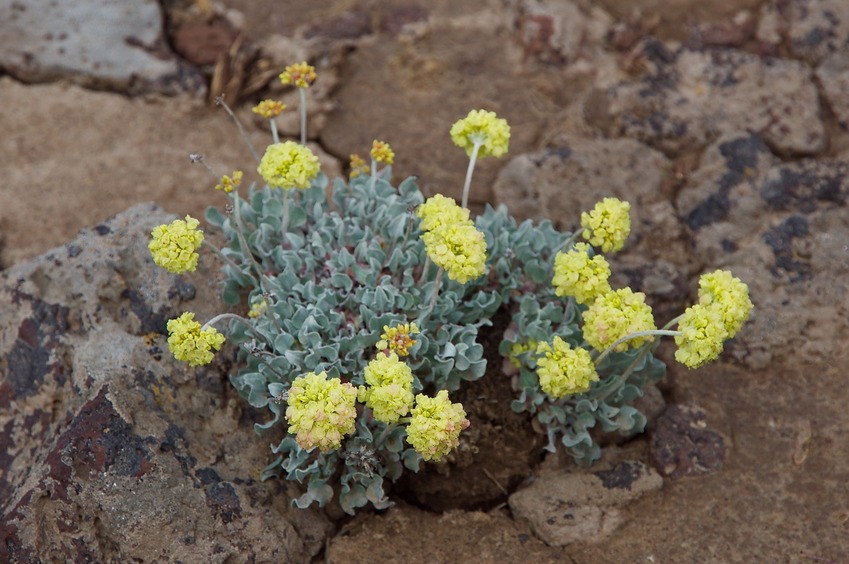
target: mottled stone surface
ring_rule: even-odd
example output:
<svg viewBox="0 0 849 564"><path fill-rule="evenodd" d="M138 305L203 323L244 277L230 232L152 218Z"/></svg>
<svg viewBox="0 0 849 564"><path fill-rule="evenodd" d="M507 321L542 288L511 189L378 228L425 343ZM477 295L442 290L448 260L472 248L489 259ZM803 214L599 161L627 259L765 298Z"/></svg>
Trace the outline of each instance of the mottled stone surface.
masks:
<svg viewBox="0 0 849 564"><path fill-rule="evenodd" d="M662 485L662 478L652 469L639 461L622 461L610 469L587 472L553 472L543 473L529 486L514 493L509 499L509 505L515 517L528 522L536 535L550 546L563 546L580 541L599 541L613 533L621 522L620 507L647 493L658 490Z"/></svg>
<svg viewBox="0 0 849 564"><path fill-rule="evenodd" d="M820 82L825 98L844 129L849 128L849 46L842 51L838 51L827 56L817 68L816 77Z"/></svg>
<svg viewBox="0 0 849 564"><path fill-rule="evenodd" d="M263 561L306 561L320 548L328 523L319 513L292 509L284 484L258 482L257 475L267 461L267 441L254 436L250 414L224 377L233 354L224 350L209 368L192 369L175 361L167 349L165 323L186 309L196 311L199 319L207 317L215 300L215 262L205 257L195 275L174 276L154 266L145 245L152 227L173 218L151 204L141 204L81 234L77 239L36 259L3 271L0 277L0 539L0 561L194 561L223 562L230 558Z"/></svg>
<svg viewBox="0 0 849 564"><path fill-rule="evenodd" d="M773 155L760 137L749 132L724 136L706 151L699 169L679 195L677 205L681 218L692 232L695 256L703 265L703 270L728 269L748 284L755 308L753 319L725 349L752 368L761 369L778 360L786 370L802 370L812 363L830 363L845 357L846 351L842 343L849 335L849 215L846 205L849 189L849 157L844 155L829 159L807 159L783 164Z"/></svg>
<svg viewBox="0 0 849 564"><path fill-rule="evenodd" d="M187 90L200 91L203 87L203 81L198 73L180 62L169 48L163 33L163 13L159 3L152 0L102 0L79 2L61 2L42 0L30 0L26 2L7 1L0 4L0 66L18 79L30 82L42 82L64 78L90 86L139 92L151 91L176 92Z"/></svg>
<svg viewBox="0 0 849 564"><path fill-rule="evenodd" d="M695 406L669 405L652 425L651 436L651 455L655 466L662 475L675 479L681 477L698 475L716 471L721 468L726 452L726 444L722 436L708 428L707 413Z"/></svg>
<svg viewBox="0 0 849 564"><path fill-rule="evenodd" d="M741 51L722 49L691 50L649 39L638 46L632 57L632 71L638 74L639 80L623 80L607 90L607 110L612 119L610 133L639 139L670 154L680 154L686 150L707 145L724 132L743 129L759 132L769 145L781 154L815 154L825 150L827 138L820 116L818 92L812 80L812 69L801 62L784 59L764 59Z"/></svg>

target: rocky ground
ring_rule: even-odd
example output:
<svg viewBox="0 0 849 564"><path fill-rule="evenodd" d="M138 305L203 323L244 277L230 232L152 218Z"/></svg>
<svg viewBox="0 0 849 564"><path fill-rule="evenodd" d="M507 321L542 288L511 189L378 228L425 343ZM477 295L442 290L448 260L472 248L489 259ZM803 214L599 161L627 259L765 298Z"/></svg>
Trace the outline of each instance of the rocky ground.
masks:
<svg viewBox="0 0 849 564"><path fill-rule="evenodd" d="M624 5L613 0L325 1L307 3L275 0L79 2L68 5L33 0L0 6L0 157L6 182L0 184L0 445L0 560L327 561L806 562L846 562L849 554L847 365L849 328L849 6L842 0L641 0ZM365 153L374 137L389 140L396 152L395 179L415 174L426 191L458 196L467 158L449 142L447 130L472 107L492 108L514 128L508 157L483 160L475 175L474 203L504 202L517 217L549 217L566 230L600 197L613 195L632 201L635 233L613 264L618 281L645 292L663 322L691 301L700 272L728 268L749 284L756 314L718 362L694 372L673 363L669 348L660 353L671 365L646 436L609 448L600 464L586 472L553 455L520 465L497 457L455 472L465 486L429 496L399 494L395 508L346 520L333 511L291 509L292 485L257 479L271 452L251 428L258 419L227 384L228 356L204 370L188 371L163 352L162 324L186 303L202 317L216 310L217 263L206 258L195 275L177 278L155 270L144 247L151 226L220 202L208 173L186 157L194 151L223 174L252 159L225 113L208 101L224 92L258 148L269 136L248 109L260 96L281 96L294 108L297 96L271 80L285 64L304 59L314 62L321 77L310 93L310 140L331 177L345 169L349 153ZM491 493L485 502L463 496L475 481ZM287 135L298 131L292 117L278 124Z"/></svg>

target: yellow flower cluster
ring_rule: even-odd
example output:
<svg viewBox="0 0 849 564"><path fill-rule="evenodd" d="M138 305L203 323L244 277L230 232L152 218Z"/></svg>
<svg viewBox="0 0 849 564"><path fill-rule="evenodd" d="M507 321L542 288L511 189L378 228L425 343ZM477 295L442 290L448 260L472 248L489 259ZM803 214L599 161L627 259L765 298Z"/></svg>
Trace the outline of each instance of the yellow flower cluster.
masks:
<svg viewBox="0 0 849 564"><path fill-rule="evenodd" d="M439 227L422 235L422 239L430 259L438 266L444 269L447 274L451 279L464 284L483 275L486 270L486 242L483 233L470 224L452 224Z"/></svg>
<svg viewBox="0 0 849 564"><path fill-rule="evenodd" d="M310 186L313 179L319 174L319 161L315 154L307 147L291 141L286 141L281 143L275 143L268 146L260 162L258 171L269 187L275 187L288 190L292 188L305 189Z"/></svg>
<svg viewBox="0 0 849 564"><path fill-rule="evenodd" d="M599 248L604 252L619 251L624 245L625 241L630 233L631 226L629 214L630 203L622 201L616 198L606 198L597 203L591 212L581 212L581 223L585 230L583 235L594 247Z"/></svg>
<svg viewBox="0 0 849 564"><path fill-rule="evenodd" d="M355 154L351 154L349 163L350 169L350 178L352 179L364 174L369 174L369 167L365 162L359 155Z"/></svg>
<svg viewBox="0 0 849 564"><path fill-rule="evenodd" d="M192 366L205 365L212 361L214 357L214 351L219 351L226 338L214 328L202 329L201 324L194 320L194 313L186 312L179 317L168 321L167 328L169 335L167 342L170 350L176 359L188 363Z"/></svg>
<svg viewBox="0 0 849 564"><path fill-rule="evenodd" d="M418 207L417 214L421 219L422 239L429 257L438 266L444 269L451 279L463 283L479 277L485 273L486 245L484 234L476 229L469 217L469 211L456 205L453 199L436 194Z"/></svg>
<svg viewBox="0 0 849 564"><path fill-rule="evenodd" d="M603 256L597 255L590 258L589 254L591 247L585 243L577 243L574 248L566 252L558 252L555 258L553 283L556 295L561 296L574 296L576 301L581 304L590 304L598 297L612 291L608 281L611 274L609 264Z"/></svg>
<svg viewBox="0 0 849 564"><path fill-rule="evenodd" d="M458 146L465 149L468 156L472 155L474 145L479 142L480 146L478 157L492 156L499 157L509 150L510 128L506 120L497 117L494 112L482 110L472 110L466 117L455 122L450 129L450 134L453 142Z"/></svg>
<svg viewBox="0 0 849 564"><path fill-rule="evenodd" d="M699 303L687 309L678 322L678 330L682 333L674 339L679 348L675 354L675 359L691 368L696 368L717 358L724 348L724 341L735 336L750 316L753 306L749 298L748 286L728 271L719 270L701 276L699 282Z"/></svg>
<svg viewBox="0 0 849 564"><path fill-rule="evenodd" d="M252 108L252 112L261 116L267 119L270 119L279 116L287 106L283 102L269 99L267 99L262 101Z"/></svg>
<svg viewBox="0 0 849 564"><path fill-rule="evenodd" d="M735 277L728 271L718 270L713 272L702 275L699 281L699 302L704 305L712 307L718 311L727 330L730 338L736 335L751 315L753 305L749 297L748 286L739 279Z"/></svg>
<svg viewBox="0 0 849 564"><path fill-rule="evenodd" d="M191 216L187 215L184 220L175 220L171 223L157 226L152 231L152 238L148 246L155 264L173 273L177 274L196 269L199 256L197 251L204 239L203 232L198 229L199 221Z"/></svg>
<svg viewBox="0 0 849 564"><path fill-rule="evenodd" d="M289 424L289 432L296 434L296 441L302 449L309 450L317 446L322 453L339 448L344 435L353 432L355 427L357 390L349 383L342 383L339 378L328 379L325 371L317 374L311 372L295 379L290 387L287 401L288 405L285 416Z"/></svg>
<svg viewBox="0 0 849 564"><path fill-rule="evenodd" d="M697 304L688 308L678 321L678 329L682 335L673 337L678 347L675 354L675 359L690 368L696 368L717 358L723 349L724 342L729 336L718 310L701 304Z"/></svg>
<svg viewBox="0 0 849 564"><path fill-rule="evenodd" d="M407 428L407 441L422 457L425 461L438 460L458 446L460 432L469 426L469 422L466 418L466 414L461 404L450 402L447 391L441 389L433 399L422 394L416 395L416 407L412 409L410 422Z"/></svg>
<svg viewBox="0 0 849 564"><path fill-rule="evenodd" d="M381 162L390 165L394 163L394 153L389 144L378 140L374 140L370 154L373 159L377 162Z"/></svg>
<svg viewBox="0 0 849 564"><path fill-rule="evenodd" d="M232 173L232 177L226 175L222 176L220 183L215 186L215 190L224 191L225 193L229 193L233 192L235 188L239 187L242 181L243 175L243 171L237 170Z"/></svg>
<svg viewBox="0 0 849 564"><path fill-rule="evenodd" d="M552 398L557 399L570 395L582 393L589 390L591 382L600 380L589 352L582 348L572 349L560 336L555 336L553 340L553 346L548 343L539 343L537 353L545 355L537 360L537 372L541 389Z"/></svg>
<svg viewBox="0 0 849 564"><path fill-rule="evenodd" d="M375 419L390 424L397 423L400 418L408 414L413 403L414 397L412 391L413 377L411 369L394 353L387 354L379 353L376 358L369 362L364 371L365 385L359 387L358 399L372 409Z"/></svg>
<svg viewBox="0 0 849 564"><path fill-rule="evenodd" d="M619 339L631 333L654 330L656 329L651 307L645 303L645 295L639 292L635 293L629 287L609 292L597 298L583 314L584 325L583 330L585 340L594 348L599 351L604 351ZM635 338L620 344L614 349L619 352L632 348L638 348L646 342L653 340L651 336Z"/></svg>
<svg viewBox="0 0 849 564"><path fill-rule="evenodd" d="M444 196L440 194L436 194L426 200L423 204L419 205L416 211L417 216L421 219L420 229L425 232L433 230L442 225L451 224L471 224L470 213L468 209L458 206L452 198Z"/></svg>
<svg viewBox="0 0 849 564"><path fill-rule="evenodd" d="M304 62L295 64L286 67L284 72L279 75L280 82L285 85L294 85L299 88L308 88L318 78L314 67Z"/></svg>
<svg viewBox="0 0 849 564"><path fill-rule="evenodd" d="M379 351L388 351L396 353L401 357L408 356L409 350L415 343L415 338L411 336L420 332L417 323L411 323L399 324L394 327L386 326L383 327L383 332L380 337L381 340L376 343L376 346Z"/></svg>
<svg viewBox="0 0 849 564"><path fill-rule="evenodd" d="M266 299L262 299L252 303L248 315L249 318L254 319L258 318L267 307L268 304Z"/></svg>

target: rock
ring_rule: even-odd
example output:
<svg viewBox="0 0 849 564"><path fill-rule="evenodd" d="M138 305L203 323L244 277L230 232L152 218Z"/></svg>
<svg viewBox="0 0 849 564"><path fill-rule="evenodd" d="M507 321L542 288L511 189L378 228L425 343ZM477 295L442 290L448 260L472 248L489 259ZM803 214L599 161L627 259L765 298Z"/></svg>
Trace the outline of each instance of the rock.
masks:
<svg viewBox="0 0 849 564"><path fill-rule="evenodd" d="M641 79L620 81L607 90L607 110L611 118L610 134L638 139L673 156L707 145L724 132L746 129L759 132L770 147L782 154L816 154L826 149L827 137L820 115L819 95L808 66L801 62L783 59L764 59L744 52L725 49L707 49L702 51L679 48L649 38L637 46L632 69L642 73Z"/></svg>
<svg viewBox="0 0 849 564"><path fill-rule="evenodd" d="M509 505L515 517L528 522L536 535L549 546L565 546L578 541L598 542L613 533L622 521L619 508L647 493L658 490L662 485L662 478L653 470L640 461L622 461L609 470L577 471L569 473L553 472L542 474L528 487L518 491L509 497Z"/></svg>
<svg viewBox="0 0 849 564"><path fill-rule="evenodd" d="M815 65L830 55L845 50L849 45L849 5L841 0L790 0L778 4L785 4L779 10L783 17L783 25L792 55Z"/></svg>
<svg viewBox="0 0 849 564"><path fill-rule="evenodd" d="M843 128L849 129L849 47L843 51L835 52L824 59L816 71L816 75L820 82L824 95Z"/></svg>
<svg viewBox="0 0 849 564"><path fill-rule="evenodd" d="M811 366L830 365L847 356L842 344L849 336L849 220L846 205L849 194L849 153L826 159L807 159L781 164L769 151L761 138L749 132L725 135L706 151L700 168L678 197L678 210L682 219L692 231L693 253L704 265L704 270L728 269L748 284L755 308L752 320L725 349L752 369L764 368L771 362L779 362L784 372L803 371Z"/></svg>
<svg viewBox="0 0 849 564"><path fill-rule="evenodd" d="M0 7L0 66L17 79L28 82L41 82L65 79L88 86L126 91L132 93L155 91L170 93L185 91L203 91L204 83L200 74L179 62L165 42L163 26L164 18L160 4L153 0L116 1L112 0L92 0L80 3L34 0L27 2L4 2Z"/></svg>
<svg viewBox="0 0 849 564"><path fill-rule="evenodd" d="M1 272L0 283L0 516L0 561L157 561L172 560L222 562L230 558L263 561L307 561L321 548L329 523L319 512L294 509L282 483L258 481L257 476L268 460L267 440L254 436L250 413L225 378L233 354L222 351L212 365L194 370L174 360L166 348L165 323L185 310L195 310L198 319L208 319L217 301L213 259L205 255L196 274L176 277L154 266L145 245L152 227L174 218L151 204L141 204L83 233L75 240L44 255Z"/></svg>
<svg viewBox="0 0 849 564"><path fill-rule="evenodd" d="M706 428L707 413L695 406L669 405L658 419L652 424L651 437L651 457L660 473L673 479L709 473L720 469L726 455L726 446L723 437L717 433Z"/></svg>

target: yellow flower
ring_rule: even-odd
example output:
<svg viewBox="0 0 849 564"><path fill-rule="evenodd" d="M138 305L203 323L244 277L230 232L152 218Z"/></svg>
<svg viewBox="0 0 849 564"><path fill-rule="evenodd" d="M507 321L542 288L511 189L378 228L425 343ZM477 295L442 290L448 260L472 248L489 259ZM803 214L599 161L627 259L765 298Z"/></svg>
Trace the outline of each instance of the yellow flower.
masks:
<svg viewBox="0 0 849 564"><path fill-rule="evenodd" d="M384 326L383 328L384 332L380 336L381 340L377 342L376 346L379 351L390 351L396 353L401 357L408 356L409 350L415 343L415 339L411 336L420 332L415 322L411 323L399 324L394 327Z"/></svg>
<svg viewBox="0 0 849 564"><path fill-rule="evenodd" d="M268 119L279 116L286 108L286 104L280 101L268 99L262 101L252 108L252 112Z"/></svg>
<svg viewBox="0 0 849 564"><path fill-rule="evenodd" d="M466 418L466 414L461 404L450 402L447 391L441 389L435 398L431 398L419 393L416 397L416 407L412 409L410 422L407 428L407 442L422 456L425 461L438 460L447 454L459 445L459 433L470 425Z"/></svg>
<svg viewBox="0 0 849 564"><path fill-rule="evenodd" d="M611 274L609 265L603 256L597 255L589 257L590 246L585 243L577 243L573 249L566 252L558 252L555 258L553 283L557 296L574 296L577 302L581 304L590 304L599 296L611 291L608 279Z"/></svg>
<svg viewBox="0 0 849 564"><path fill-rule="evenodd" d="M424 233L422 239L429 257L436 265L444 269L447 274L451 279L464 284L483 275L486 270L486 243L483 232L477 230L473 225L465 224L448 224Z"/></svg>
<svg viewBox="0 0 849 564"><path fill-rule="evenodd" d="M357 390L349 383L342 383L339 378L328 379L325 371L318 374L311 373L295 378L290 388L287 401L288 405L285 416L289 424L289 432L296 434L296 441L303 450L310 450L317 446L321 452L325 452L339 448L344 435L353 432L355 427Z"/></svg>
<svg viewBox="0 0 849 564"><path fill-rule="evenodd" d="M690 368L696 368L717 358L723 349L724 342L729 336L720 310L709 305L697 304L686 309L678 323L678 329L682 334L673 338L679 347L675 354L675 359Z"/></svg>
<svg viewBox="0 0 849 564"><path fill-rule="evenodd" d="M275 143L268 146L261 160L258 171L269 187L276 187L288 190L292 188L305 189L309 187L313 179L319 174L319 163L318 159L309 148L292 141L286 141L281 143Z"/></svg>
<svg viewBox="0 0 849 564"><path fill-rule="evenodd" d="M250 309L248 313L248 317L254 319L258 318L267 307L267 302L265 299L261 299L252 303Z"/></svg>
<svg viewBox="0 0 849 564"><path fill-rule="evenodd" d="M215 186L215 189L227 193L233 192L235 188L239 187L242 181L243 173L241 170L237 170L232 173L232 177L226 175L222 176L220 183Z"/></svg>
<svg viewBox="0 0 849 564"><path fill-rule="evenodd" d="M615 198L605 198L600 202L598 202L590 213L585 212L581 213L581 223L585 230L583 235L594 247L602 249L604 253L621 250L630 232L631 227L629 214L630 204Z"/></svg>
<svg viewBox="0 0 849 564"><path fill-rule="evenodd" d="M195 270L197 265L199 256L196 251L202 243L204 237L202 231L198 229L199 221L191 216L187 215L184 220L175 220L170 224L159 225L152 230L152 239L148 246L155 264L173 273L177 274Z"/></svg>
<svg viewBox="0 0 849 564"><path fill-rule="evenodd" d="M537 362L537 372L541 389L552 398L557 399L570 395L582 393L590 389L590 382L600 380L589 352L582 348L572 349L560 336L555 336L553 340L553 346L547 343L539 343L536 353L545 354Z"/></svg>
<svg viewBox="0 0 849 564"><path fill-rule="evenodd" d="M426 200L423 204L419 205L416 211L417 216L421 219L420 229L425 232L431 231L440 226L454 224L467 224L472 225L470 218L470 213L468 209L458 206L452 198L446 197L440 194L436 194Z"/></svg>
<svg viewBox="0 0 849 564"><path fill-rule="evenodd" d="M226 338L214 328L202 329L201 324L194 320L194 313L186 312L177 318L169 320L167 324L169 349L177 360L184 361L192 366L205 365L212 361L214 357L213 350L218 352Z"/></svg>
<svg viewBox="0 0 849 564"><path fill-rule="evenodd" d="M585 340L594 348L599 351L604 351L619 339L632 333L652 330L656 329L652 313L651 307L645 303L645 295L641 293L634 293L629 287L612 291L597 298L583 314L583 332ZM621 351L642 346L646 342L654 339L650 336L633 339L619 344L615 350Z"/></svg>
<svg viewBox="0 0 849 564"><path fill-rule="evenodd" d="M472 110L466 117L455 122L450 129L450 134L453 142L458 146L466 150L467 155L471 156L475 144L480 143L478 157L492 156L499 157L508 151L510 135L510 128L505 119L498 118L494 112L482 110Z"/></svg>
<svg viewBox="0 0 849 564"><path fill-rule="evenodd" d="M521 354L532 351L536 351L539 343L535 340L531 339L526 343L517 342L512 344L507 359L517 368L521 368L521 360L517 357Z"/></svg>
<svg viewBox="0 0 849 564"><path fill-rule="evenodd" d="M314 67L304 62L295 64L286 67L283 73L278 76L283 85L288 85L292 84L300 88L308 88L316 80L317 76Z"/></svg>
<svg viewBox="0 0 849 564"><path fill-rule="evenodd" d="M382 162L391 165L394 161L394 153L388 143L374 139L370 155L377 162Z"/></svg>
<svg viewBox="0 0 849 564"><path fill-rule="evenodd" d="M390 424L396 423L401 417L408 414L413 403L414 397L412 392L413 376L411 370L407 364L401 361L395 353L386 354L380 353L369 363L363 372L366 385L359 387L358 399L372 409L375 419Z"/></svg>
<svg viewBox="0 0 849 564"><path fill-rule="evenodd" d="M363 174L369 174L369 167L359 155L355 154L351 154L349 166L350 166L350 178L352 179L357 177Z"/></svg>
<svg viewBox="0 0 849 564"><path fill-rule="evenodd" d="M718 270L701 276L699 282L699 302L717 310L721 317L729 338L734 337L749 318L753 309L753 305L749 298L748 286L739 279L733 276L729 271Z"/></svg>

